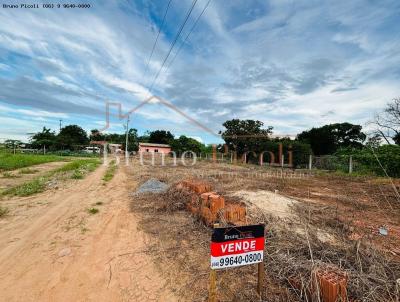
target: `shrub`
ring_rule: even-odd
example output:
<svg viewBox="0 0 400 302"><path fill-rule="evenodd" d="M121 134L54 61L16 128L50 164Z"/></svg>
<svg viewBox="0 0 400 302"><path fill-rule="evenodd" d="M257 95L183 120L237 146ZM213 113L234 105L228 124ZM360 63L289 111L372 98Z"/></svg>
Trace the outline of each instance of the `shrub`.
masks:
<svg viewBox="0 0 400 302"><path fill-rule="evenodd" d="M386 176L385 170L389 176L394 177L400 177L400 146L396 145L384 145L375 149L371 149L366 147L361 150L351 149L340 149L335 155L343 155L348 156L352 155L354 163L357 168L357 172L373 173L379 176Z"/></svg>
<svg viewBox="0 0 400 302"><path fill-rule="evenodd" d="M2 217L8 214L9 211L8 208L1 206L0 207L0 217Z"/></svg>

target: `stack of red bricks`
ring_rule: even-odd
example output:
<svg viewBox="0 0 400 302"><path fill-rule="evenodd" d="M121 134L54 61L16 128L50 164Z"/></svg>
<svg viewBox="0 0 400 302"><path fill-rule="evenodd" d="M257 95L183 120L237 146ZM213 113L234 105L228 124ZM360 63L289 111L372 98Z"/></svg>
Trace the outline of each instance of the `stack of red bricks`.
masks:
<svg viewBox="0 0 400 302"><path fill-rule="evenodd" d="M322 268L318 268L314 270L313 275L314 286L318 286L319 292L320 297L322 302L332 302L347 301L347 288L348 276L346 272L342 271L336 267L326 267ZM317 289L314 291L318 293Z"/></svg>
<svg viewBox="0 0 400 302"><path fill-rule="evenodd" d="M324 267L319 267L313 270L312 275L312 279L311 286L305 286L301 279L295 275L288 278L289 284L294 288L305 293L308 301L329 302L343 302L348 301L347 292L347 287L348 277L347 273L334 266L322 266Z"/></svg>
<svg viewBox="0 0 400 302"><path fill-rule="evenodd" d="M182 181L177 186L178 190L184 188L193 193L191 202L188 203L187 207L191 212L200 216L207 225L212 225L217 222L224 221L231 224L237 225L241 225L245 224L246 218L246 209L244 205L226 201L224 197L212 191L211 185L201 181L191 180L193 181Z"/></svg>

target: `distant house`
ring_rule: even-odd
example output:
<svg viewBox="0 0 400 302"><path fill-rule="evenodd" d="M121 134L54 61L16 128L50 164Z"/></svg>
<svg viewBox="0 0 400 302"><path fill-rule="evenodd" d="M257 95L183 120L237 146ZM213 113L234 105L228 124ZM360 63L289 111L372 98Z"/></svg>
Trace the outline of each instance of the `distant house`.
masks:
<svg viewBox="0 0 400 302"><path fill-rule="evenodd" d="M149 143L139 143L139 152L148 153L154 152L155 153L162 153L167 154L172 151L170 145L165 144Z"/></svg>

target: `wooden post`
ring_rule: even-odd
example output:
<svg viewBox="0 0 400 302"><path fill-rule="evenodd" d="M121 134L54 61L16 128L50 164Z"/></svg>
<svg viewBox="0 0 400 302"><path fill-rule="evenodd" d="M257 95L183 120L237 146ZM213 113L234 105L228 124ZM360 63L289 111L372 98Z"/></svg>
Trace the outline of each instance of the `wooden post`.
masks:
<svg viewBox="0 0 400 302"><path fill-rule="evenodd" d="M233 163L233 153L231 152L230 162Z"/></svg>
<svg viewBox="0 0 400 302"><path fill-rule="evenodd" d="M312 156L310 153L309 158L309 170L312 170Z"/></svg>
<svg viewBox="0 0 400 302"><path fill-rule="evenodd" d="M211 269L210 276L210 280L209 297L209 302L217 302L216 287L216 270Z"/></svg>
<svg viewBox="0 0 400 302"><path fill-rule="evenodd" d="M353 166L352 155L350 155L349 162L349 173L350 175L353 171Z"/></svg>
<svg viewBox="0 0 400 302"><path fill-rule="evenodd" d="M262 297L263 292L263 288L264 274L264 264L265 263L261 262L259 263L258 264L258 277L257 292L260 296L261 300L263 297Z"/></svg>

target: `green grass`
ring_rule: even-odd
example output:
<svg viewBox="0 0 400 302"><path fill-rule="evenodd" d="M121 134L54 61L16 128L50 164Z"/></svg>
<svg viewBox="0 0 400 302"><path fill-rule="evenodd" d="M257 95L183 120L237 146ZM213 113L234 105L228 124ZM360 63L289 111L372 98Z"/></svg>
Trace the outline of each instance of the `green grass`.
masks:
<svg viewBox="0 0 400 302"><path fill-rule="evenodd" d="M114 176L117 168L115 160L114 160L112 161L111 161L103 177L103 180L106 182L110 181Z"/></svg>
<svg viewBox="0 0 400 302"><path fill-rule="evenodd" d="M96 168L100 163L101 162L97 159L79 159L71 162L55 170L55 172L68 172L76 170L86 170L90 172L95 170Z"/></svg>
<svg viewBox="0 0 400 302"><path fill-rule="evenodd" d="M46 183L49 179L45 177L40 177L22 184L12 188L6 190L2 192L2 195L27 196L45 191Z"/></svg>
<svg viewBox="0 0 400 302"><path fill-rule="evenodd" d="M20 174L33 174L39 172L39 170L35 169L28 168L24 168L20 170L19 173Z"/></svg>
<svg viewBox="0 0 400 302"><path fill-rule="evenodd" d="M9 211L8 208L1 206L0 207L0 217L2 217L8 214Z"/></svg>
<svg viewBox="0 0 400 302"><path fill-rule="evenodd" d="M97 214L99 211L99 209L93 207L88 209L87 208L88 213L93 214Z"/></svg>
<svg viewBox="0 0 400 302"><path fill-rule="evenodd" d="M66 159L60 156L50 155L28 154L15 154L0 152L0 171L5 171L32 166L35 165L45 163L56 161L62 161Z"/></svg>
<svg viewBox="0 0 400 302"><path fill-rule="evenodd" d="M2 195L23 196L27 196L42 192L46 189L46 185L51 179L56 178L60 178L66 174L71 175L70 178L75 179L79 179L83 178L86 174L96 169L96 168L100 163L99 159L80 160L82 159L67 163L67 164L62 167L56 169L47 173L46 175L39 177L27 182L12 188L7 189L0 193Z"/></svg>

